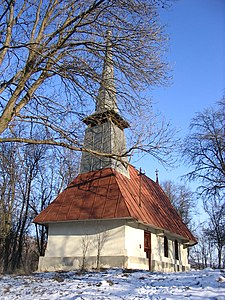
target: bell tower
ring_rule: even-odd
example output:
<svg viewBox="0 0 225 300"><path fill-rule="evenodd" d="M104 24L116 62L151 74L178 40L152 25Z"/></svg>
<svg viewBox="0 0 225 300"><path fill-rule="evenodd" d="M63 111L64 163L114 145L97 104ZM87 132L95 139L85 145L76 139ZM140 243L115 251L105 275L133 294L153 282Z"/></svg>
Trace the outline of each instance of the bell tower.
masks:
<svg viewBox="0 0 225 300"><path fill-rule="evenodd" d="M96 107L94 113L83 120L84 123L88 126L85 132L84 143L84 147L87 151L82 152L82 155L80 169L80 174L105 168L113 168L124 175L129 177L129 175L126 157L121 157L122 162L115 156L122 156L126 151L126 143L124 129L129 127L128 122L123 119L119 114L116 98L116 92L112 54L111 31L107 31L107 36L105 56L100 86L96 100ZM100 153L108 154L112 154L112 157L91 154L88 150L93 150Z"/></svg>

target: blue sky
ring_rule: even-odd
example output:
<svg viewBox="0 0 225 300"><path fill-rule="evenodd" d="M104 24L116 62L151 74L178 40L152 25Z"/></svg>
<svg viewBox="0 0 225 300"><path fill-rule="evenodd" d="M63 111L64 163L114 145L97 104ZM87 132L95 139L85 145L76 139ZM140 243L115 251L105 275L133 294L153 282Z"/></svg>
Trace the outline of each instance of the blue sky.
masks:
<svg viewBox="0 0 225 300"><path fill-rule="evenodd" d="M162 9L161 22L167 24L166 31L169 36L169 49L166 55L173 70L173 77L171 85L165 88L157 88L153 92L149 92L156 103L155 107L180 131L179 136L183 137L187 134L189 125L196 112L200 112L205 108L211 106L215 106L216 102L221 99L225 91L225 0L179 0L174 2L173 6L168 10ZM159 169L159 180L162 181L169 179L179 182L179 177L188 171L187 167L181 164L178 168L171 170L167 170L158 163L148 157L146 157L133 164L137 167L142 167L150 178L155 179L155 169ZM195 189L197 183L191 185L191 189Z"/></svg>

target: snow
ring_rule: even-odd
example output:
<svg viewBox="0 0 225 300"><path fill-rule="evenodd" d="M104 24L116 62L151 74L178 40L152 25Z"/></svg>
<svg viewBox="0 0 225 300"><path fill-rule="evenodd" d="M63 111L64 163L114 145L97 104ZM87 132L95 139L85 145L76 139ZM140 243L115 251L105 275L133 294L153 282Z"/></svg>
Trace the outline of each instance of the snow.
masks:
<svg viewBox="0 0 225 300"><path fill-rule="evenodd" d="M37 299L48 300L54 300L59 299L64 300L95 300L99 299L104 300L109 299L113 300L124 299L134 300L143 299L184 299L207 300L207 299L216 300L225 299L225 270L217 270L207 269L200 271L196 271L173 273L161 273L142 271L135 271L116 269L111 269L100 272L60 272L38 273L28 276L0 275L0 300L13 299L33 300Z"/></svg>

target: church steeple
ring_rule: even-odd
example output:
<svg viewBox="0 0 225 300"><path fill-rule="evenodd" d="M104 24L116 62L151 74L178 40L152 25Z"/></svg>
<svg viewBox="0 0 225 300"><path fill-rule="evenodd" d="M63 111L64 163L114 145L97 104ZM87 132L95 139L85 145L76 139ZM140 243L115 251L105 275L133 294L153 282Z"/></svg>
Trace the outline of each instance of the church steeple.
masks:
<svg viewBox="0 0 225 300"><path fill-rule="evenodd" d="M117 112L118 112L118 110L116 100L116 92L114 75L114 71L112 55L112 54L111 31L107 31L106 49L105 54L104 63L101 82L98 94L96 101L96 112L101 112L109 110L113 110Z"/></svg>
<svg viewBox="0 0 225 300"><path fill-rule="evenodd" d="M112 54L111 31L107 31L106 42L106 47L104 61L101 81L100 86L96 100L96 105L94 114L90 115L82 121L88 125L94 126L101 123L105 121L105 118L110 119L122 129L129 127L129 124L119 115L118 111L116 95L116 91L114 74L114 70Z"/></svg>
<svg viewBox="0 0 225 300"><path fill-rule="evenodd" d="M119 114L116 98L116 93L112 52L111 33L109 30L107 34L105 55L101 81L100 86L96 100L96 107L94 113L83 120L84 123L88 126L85 132L84 143L84 147L87 151L83 151L80 168L80 173L84 173L105 168L112 168L129 177L126 157L123 158L123 163L119 160L115 158L99 156L88 152L88 150L94 150L101 153L113 154L120 156L126 152L126 144L124 132L125 128L129 127L128 122L123 119Z"/></svg>

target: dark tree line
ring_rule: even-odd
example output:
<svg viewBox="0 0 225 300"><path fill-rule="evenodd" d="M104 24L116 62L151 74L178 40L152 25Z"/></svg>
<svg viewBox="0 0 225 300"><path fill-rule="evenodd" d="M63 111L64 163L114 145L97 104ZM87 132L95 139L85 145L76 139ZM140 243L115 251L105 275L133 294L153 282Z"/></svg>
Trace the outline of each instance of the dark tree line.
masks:
<svg viewBox="0 0 225 300"><path fill-rule="evenodd" d="M21 269L26 270L35 269L37 266L37 260L40 255L44 255L46 244L47 232L45 227L32 224L33 218L53 200L56 196L69 182L77 174L78 160L75 154L68 151L59 152L44 145L27 145L22 147L18 147L14 143L10 144L1 144L0 155L0 254L0 270L4 272L13 272Z"/></svg>

